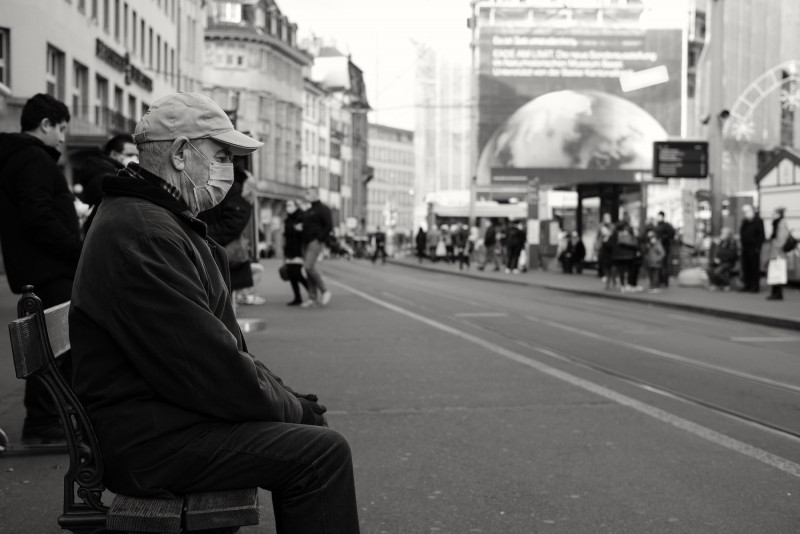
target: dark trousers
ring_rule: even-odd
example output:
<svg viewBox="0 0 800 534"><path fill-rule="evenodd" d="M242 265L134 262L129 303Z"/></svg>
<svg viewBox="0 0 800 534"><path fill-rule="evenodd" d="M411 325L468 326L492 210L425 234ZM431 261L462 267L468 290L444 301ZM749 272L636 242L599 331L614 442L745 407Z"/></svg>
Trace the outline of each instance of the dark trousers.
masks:
<svg viewBox="0 0 800 534"><path fill-rule="evenodd" d="M379 244L381 245L376 245L375 251L372 257L372 262L375 263L379 255L380 255L382 259L382 263L386 264L386 259L387 255L384 244Z"/></svg>
<svg viewBox="0 0 800 534"><path fill-rule="evenodd" d="M37 378L26 380L24 399L24 404L26 411L26 415L23 426L23 436L29 432L35 432L39 429L60 425L59 415L51 396L43 382ZM34 289L35 294L42 300L43 307L46 309L70 300L73 281L72 279L60 279L36 285ZM58 359L60 369L67 382L71 383L72 370L70 353L66 353Z"/></svg>
<svg viewBox="0 0 800 534"><path fill-rule="evenodd" d="M178 493L258 487L271 491L277 534L359 534L359 524L351 453L347 441L337 432L325 427L269 422L248 422L237 424L221 424L220 428L202 436L191 446L203 449L204 442L216 444L222 436L221 445L210 446L209 461L204 468L182 480L175 480L169 490Z"/></svg>
<svg viewBox="0 0 800 534"><path fill-rule="evenodd" d="M756 249L744 248L742 251L741 266L742 264L742 280L745 291L758 292L760 279L760 250Z"/></svg>
<svg viewBox="0 0 800 534"><path fill-rule="evenodd" d="M629 271L628 276L628 282L630 286L637 287L638 285L639 275L642 267L642 263L641 259L636 259L631 262Z"/></svg>
<svg viewBox="0 0 800 534"><path fill-rule="evenodd" d="M520 255L522 250L522 246L515 246L517 245L508 247L508 255L507 268L512 270L518 268L518 263Z"/></svg>
<svg viewBox="0 0 800 534"><path fill-rule="evenodd" d="M308 284L306 279L302 272L302 265L300 264L287 263L287 273L289 281L291 285L294 296L294 301L299 303L302 299L300 288L301 284L308 292Z"/></svg>
<svg viewBox="0 0 800 534"><path fill-rule="evenodd" d="M658 289L660 282L660 267L649 267L647 268L649 279L649 289Z"/></svg>
<svg viewBox="0 0 800 534"><path fill-rule="evenodd" d="M662 265L660 275L660 284L665 287L669 287L669 281L671 265L671 246L662 242L665 254L662 261Z"/></svg>
<svg viewBox="0 0 800 534"><path fill-rule="evenodd" d="M464 263L469 269L470 265L470 254L469 247L458 248L458 253L459 269L463 269Z"/></svg>
<svg viewBox="0 0 800 534"><path fill-rule="evenodd" d="M770 288L770 297L776 299L783 299L783 285L771 285Z"/></svg>
<svg viewBox="0 0 800 534"><path fill-rule="evenodd" d="M488 263L493 263L495 270L499 270L500 266L499 265L496 248L494 244L486 246L484 262L479 267L482 271Z"/></svg>

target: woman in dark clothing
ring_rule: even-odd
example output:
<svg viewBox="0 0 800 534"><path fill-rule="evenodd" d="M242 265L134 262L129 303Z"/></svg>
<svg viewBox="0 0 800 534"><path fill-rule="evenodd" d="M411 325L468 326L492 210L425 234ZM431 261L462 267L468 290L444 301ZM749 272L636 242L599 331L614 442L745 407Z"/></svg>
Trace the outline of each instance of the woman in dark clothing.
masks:
<svg viewBox="0 0 800 534"><path fill-rule="evenodd" d="M422 263L423 259L426 255L427 235L421 226L416 235L416 243L417 255L420 263Z"/></svg>
<svg viewBox="0 0 800 534"><path fill-rule="evenodd" d="M252 287L254 283L250 261L246 247L240 241L242 234L250 220L252 213L252 204L243 197L243 185L247 178L246 172L235 166L234 183L221 203L213 208L199 214L198 218L207 224L209 237L225 248L228 255L231 281L231 289L234 291Z"/></svg>
<svg viewBox="0 0 800 534"><path fill-rule="evenodd" d="M290 306L297 306L303 303L300 290L300 284L308 291L308 286L307 281L302 271L303 264L302 243L302 211L298 209L296 202L292 200L287 200L285 207L287 216L284 222L284 246L283 248L284 258L287 270L288 279L291 285L294 296L293 300L286 304Z"/></svg>
<svg viewBox="0 0 800 534"><path fill-rule="evenodd" d="M620 288L622 292L629 292L631 289L629 282L629 276L632 265L636 258L637 251L639 244L630 225L623 221L618 223L613 235L610 240L611 246L611 253L613 268L609 280L619 275ZM610 289L610 283L608 280L605 288Z"/></svg>

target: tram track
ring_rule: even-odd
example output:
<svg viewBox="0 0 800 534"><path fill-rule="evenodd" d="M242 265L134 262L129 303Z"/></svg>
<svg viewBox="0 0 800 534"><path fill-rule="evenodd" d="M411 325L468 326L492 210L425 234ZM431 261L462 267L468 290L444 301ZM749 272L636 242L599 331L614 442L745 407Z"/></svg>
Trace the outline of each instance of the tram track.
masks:
<svg viewBox="0 0 800 534"><path fill-rule="evenodd" d="M741 410L726 406L674 388L665 386L584 357L564 353L564 351L536 342L531 341L500 327L488 325L471 318L457 318L458 322L485 333L494 335L505 341L528 350L543 354L551 358L610 376L649 392L671 398L698 407L702 408L771 433L777 434L800 443L800 428L795 429L760 417L751 415ZM733 371L729 371L716 367L712 368L702 362L692 362L686 358L679 362L671 361L685 366L694 367L699 371L710 372L723 376L731 380L747 381L762 387L778 390L797 397L797 403L800 404L800 388L794 386Z"/></svg>

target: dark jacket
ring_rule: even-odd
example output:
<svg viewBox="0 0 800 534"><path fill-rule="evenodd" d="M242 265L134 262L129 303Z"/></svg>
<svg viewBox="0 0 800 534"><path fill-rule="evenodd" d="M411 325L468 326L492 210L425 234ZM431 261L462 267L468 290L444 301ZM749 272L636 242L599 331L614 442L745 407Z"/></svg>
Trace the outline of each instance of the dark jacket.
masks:
<svg viewBox="0 0 800 534"><path fill-rule="evenodd" d="M635 260L640 252L639 244L638 240L634 234L632 228L627 223L618 223L617 227L610 239L611 247L611 255L613 261L628 261Z"/></svg>
<svg viewBox="0 0 800 534"><path fill-rule="evenodd" d="M661 221L656 224L655 231L656 235L660 240L665 251L669 250L674 239L676 234L674 227L669 223L665 221Z"/></svg>
<svg viewBox="0 0 800 534"><path fill-rule="evenodd" d="M740 243L743 250L748 251L760 251L766 239L763 221L757 214L750 220L744 219L741 224L740 229Z"/></svg>
<svg viewBox="0 0 800 534"><path fill-rule="evenodd" d="M247 352L231 302L227 265L222 247L206 236L206 224L192 217L185 205L161 189L155 176L141 170L143 177L108 176L104 182L104 197L86 241L74 283L69 321L74 370L74 388L97 432L105 466L105 483L111 491L137 496L169 494L175 482L204 469L215 447L224 439L231 423L250 421L302 422L302 407L292 391Z"/></svg>
<svg viewBox="0 0 800 534"><path fill-rule="evenodd" d="M496 245L497 241L497 231L495 225L490 225L487 229L485 233L484 240L484 245L487 247L492 247Z"/></svg>
<svg viewBox="0 0 800 534"><path fill-rule="evenodd" d="M303 212L299 209L292 214L288 214L284 222L284 242L283 253L285 259L300 258L303 256L302 251L302 231L295 228L296 225L301 223L303 219Z"/></svg>
<svg viewBox="0 0 800 534"><path fill-rule="evenodd" d="M95 205L99 204L101 198L103 181L106 175L114 175L124 167L121 163L108 156L101 149L96 149L87 155L80 168L76 173L76 181L82 185L83 190L78 197L85 203L91 205Z"/></svg>
<svg viewBox="0 0 800 534"><path fill-rule="evenodd" d="M420 228L416 235L415 241L417 250L424 253L427 243L427 233Z"/></svg>
<svg viewBox="0 0 800 534"><path fill-rule="evenodd" d="M319 201L314 201L309 209L303 212L303 226L302 235L304 244L309 243L315 239L326 244L333 229L331 212L330 209Z"/></svg>
<svg viewBox="0 0 800 534"><path fill-rule="evenodd" d="M243 183L235 182L220 204L211 209L199 214L198 218L207 224L207 234L219 244L226 246L241 236L251 219L253 205L242 197ZM232 289L240 289L252 287L254 283L252 272L249 261L237 264L232 264L229 256L229 264Z"/></svg>
<svg viewBox="0 0 800 534"><path fill-rule="evenodd" d="M38 139L27 134L0 134L0 240L9 285L14 293L21 293L23 285L31 284L35 286L52 280L73 278L81 250L81 235L72 193L65 178L57 166L59 151L47 146Z"/></svg>
<svg viewBox="0 0 800 534"><path fill-rule="evenodd" d="M523 247L526 239L524 232L516 226L511 226L508 232L508 236L506 242L506 246L510 249L515 249Z"/></svg>

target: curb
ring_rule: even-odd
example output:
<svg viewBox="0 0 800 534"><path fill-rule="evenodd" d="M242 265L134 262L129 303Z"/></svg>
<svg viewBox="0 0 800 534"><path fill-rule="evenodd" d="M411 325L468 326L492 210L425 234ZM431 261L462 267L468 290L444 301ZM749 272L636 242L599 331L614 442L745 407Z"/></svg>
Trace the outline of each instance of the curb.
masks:
<svg viewBox="0 0 800 534"><path fill-rule="evenodd" d="M453 272L437 269L422 265L400 261L389 258L386 263L408 268L458 276L479 280L513 285L539 288L586 296L598 297L661 307L691 312L701 313L718 317L785 329L800 331L800 321L786 318L752 314L693 304L662 301L640 296L628 296L616 293L569 288L517 279L492 277L470 272L458 271Z"/></svg>

